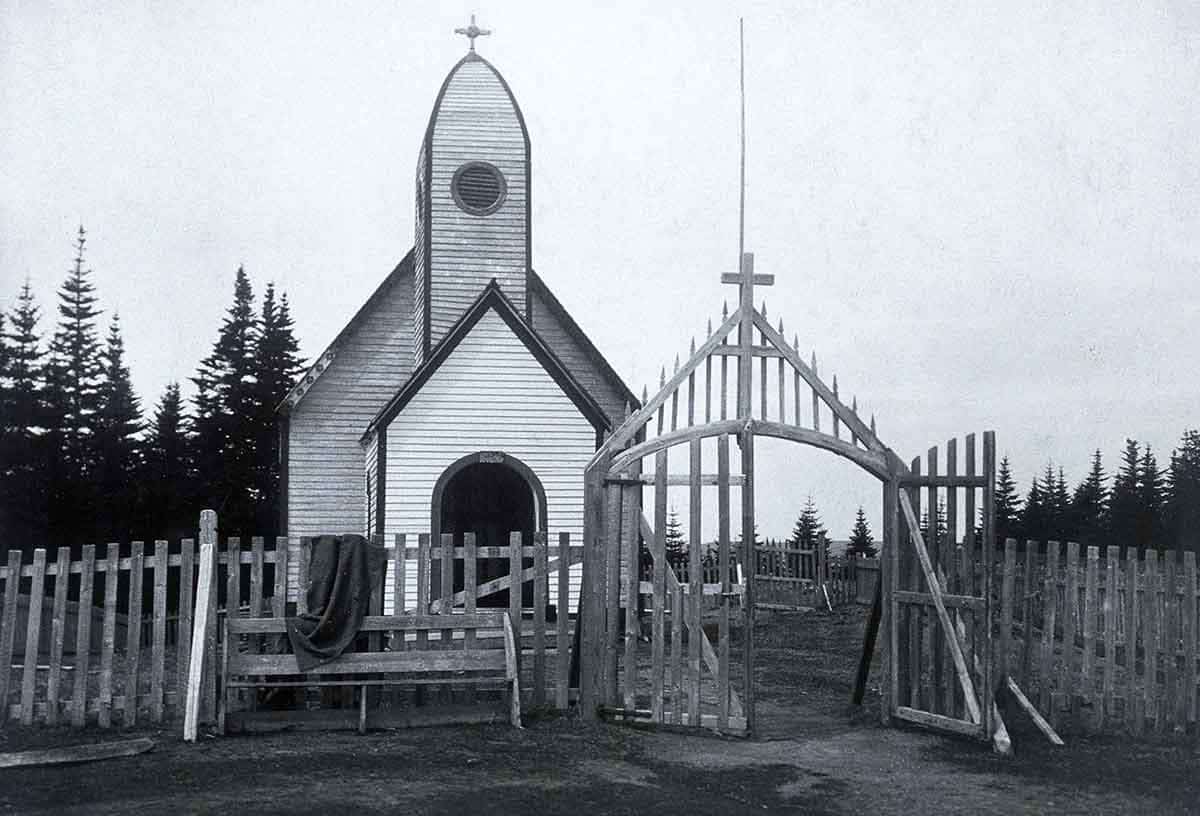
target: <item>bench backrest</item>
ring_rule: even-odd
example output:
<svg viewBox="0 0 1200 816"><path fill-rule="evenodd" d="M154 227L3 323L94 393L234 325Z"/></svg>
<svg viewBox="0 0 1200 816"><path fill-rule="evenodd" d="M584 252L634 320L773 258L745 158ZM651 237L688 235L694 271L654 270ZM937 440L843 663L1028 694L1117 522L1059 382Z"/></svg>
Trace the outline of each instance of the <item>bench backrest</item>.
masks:
<svg viewBox="0 0 1200 816"><path fill-rule="evenodd" d="M225 671L228 676L260 675L388 673L455 672L490 673L502 672L511 679L516 670L515 642L506 611L465 614L372 616L365 617L359 632L462 631L496 630L503 633L504 648L446 648L444 644L434 640L430 648L418 648L418 644L409 641L400 651L346 652L330 663L301 672L295 654L241 654L234 650L227 652ZM241 635L262 635L286 633L286 618L242 618L232 617L227 620L226 631L230 642Z"/></svg>

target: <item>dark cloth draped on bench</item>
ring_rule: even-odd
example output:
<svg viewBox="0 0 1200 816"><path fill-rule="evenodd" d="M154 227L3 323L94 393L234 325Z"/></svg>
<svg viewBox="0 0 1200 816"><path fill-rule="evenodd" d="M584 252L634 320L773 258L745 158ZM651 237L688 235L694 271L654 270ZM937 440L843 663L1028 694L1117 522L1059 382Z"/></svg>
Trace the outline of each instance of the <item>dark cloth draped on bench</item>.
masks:
<svg viewBox="0 0 1200 816"><path fill-rule="evenodd" d="M385 552L383 547L369 542L361 535L347 534L342 536L326 535L313 539L309 565L309 582L306 595L308 612L287 620L287 634L301 672L337 659L353 642L368 610L372 593L381 581L385 566Z"/></svg>

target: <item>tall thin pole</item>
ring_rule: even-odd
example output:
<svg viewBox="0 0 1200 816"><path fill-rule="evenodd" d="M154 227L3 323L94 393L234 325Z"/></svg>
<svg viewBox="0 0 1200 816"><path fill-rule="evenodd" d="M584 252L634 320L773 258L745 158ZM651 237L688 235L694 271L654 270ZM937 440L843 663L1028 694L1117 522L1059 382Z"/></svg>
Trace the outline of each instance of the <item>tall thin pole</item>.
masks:
<svg viewBox="0 0 1200 816"><path fill-rule="evenodd" d="M740 112L740 171L739 194L739 248L737 264L738 273L742 272L742 260L745 243L745 192L746 188L745 173L746 156L745 113L744 40L744 20L739 17L739 53L740 59L739 70Z"/></svg>

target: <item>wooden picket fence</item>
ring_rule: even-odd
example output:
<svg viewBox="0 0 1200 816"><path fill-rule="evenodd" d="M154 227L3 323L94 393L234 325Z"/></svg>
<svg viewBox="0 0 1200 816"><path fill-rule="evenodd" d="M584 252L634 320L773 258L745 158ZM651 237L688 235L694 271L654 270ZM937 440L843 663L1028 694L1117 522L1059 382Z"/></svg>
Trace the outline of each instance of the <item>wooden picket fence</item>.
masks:
<svg viewBox="0 0 1200 816"><path fill-rule="evenodd" d="M1194 730L1197 722L1198 596L1196 553L1187 551L1179 561L1176 554L1106 548L1028 542L1023 549L1011 538L1005 542L998 586L997 676L1011 675L1055 726L1069 726L1088 731L1118 731L1136 735Z"/></svg>
<svg viewBox="0 0 1200 816"><path fill-rule="evenodd" d="M0 723L131 726L141 722L161 723L182 713L192 644L200 550L195 538L173 543L85 546L74 559L69 548L60 548L52 562L40 548L24 563L21 551L11 550L0 572ZM518 612L525 652L529 655L522 684L534 705L551 704L564 709L569 704L570 645L574 630L569 610L571 565L581 562L582 550L564 533L548 545L545 534L535 534L531 542L499 547L475 547L473 535L456 545L450 535L434 546L429 535L399 536L385 550L394 610L437 614L470 611L479 601L508 589L507 577L475 584L475 559L503 559L520 572L523 584L532 581L533 608L521 608L522 592L511 593ZM214 722L219 689L215 668L223 644L223 619L230 608L240 616L284 616L305 609L309 547L307 539L282 537L268 544L262 537L229 538L217 545L201 694L200 722ZM374 612L382 610L384 587L372 599ZM549 581L554 580L558 605L549 605ZM407 570L416 570L417 581L405 581ZM431 581L440 568L437 587Z"/></svg>
<svg viewBox="0 0 1200 816"><path fill-rule="evenodd" d="M822 548L800 548L783 541L755 545L755 606L762 609L795 610L819 608L855 603L859 594L856 562L851 559L830 561Z"/></svg>
<svg viewBox="0 0 1200 816"><path fill-rule="evenodd" d="M10 549L6 566L0 567L3 603L0 613L0 723L9 718L27 725L33 723L111 726L118 722L129 727L144 719L157 724L175 714L183 697L190 643L193 581L196 552L194 540L186 539L173 549L166 541L155 541L150 552L143 542L83 547L77 560L72 558L70 548L59 548L49 563L45 549L36 549L26 564L20 551ZM181 617L175 644L167 644L168 596ZM148 640L143 637L143 626L150 628Z"/></svg>

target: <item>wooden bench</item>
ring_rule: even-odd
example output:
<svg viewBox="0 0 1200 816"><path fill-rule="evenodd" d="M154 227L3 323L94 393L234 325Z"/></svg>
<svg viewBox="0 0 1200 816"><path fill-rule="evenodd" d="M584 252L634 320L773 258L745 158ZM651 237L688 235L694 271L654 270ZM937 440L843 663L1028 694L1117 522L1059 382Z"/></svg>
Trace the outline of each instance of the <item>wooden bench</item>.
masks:
<svg viewBox="0 0 1200 816"><path fill-rule="evenodd" d="M286 618L228 618L227 624L222 676L224 681L218 716L221 731L226 732L226 716L237 688L345 686L361 686L358 731L365 732L367 723L366 687L385 685L503 685L509 698L509 718L514 727L520 727L520 696L517 640L507 611L458 614L366 616L359 633L390 633L390 638L370 637L371 651L344 653L335 660L302 673L294 654L241 653L238 649L242 636L286 636ZM436 640L429 637L433 632L441 634ZM502 633L502 637L486 637L493 633ZM488 649L487 640L497 643Z"/></svg>

